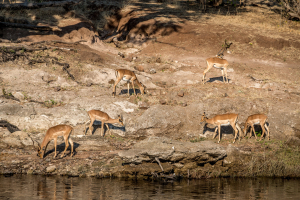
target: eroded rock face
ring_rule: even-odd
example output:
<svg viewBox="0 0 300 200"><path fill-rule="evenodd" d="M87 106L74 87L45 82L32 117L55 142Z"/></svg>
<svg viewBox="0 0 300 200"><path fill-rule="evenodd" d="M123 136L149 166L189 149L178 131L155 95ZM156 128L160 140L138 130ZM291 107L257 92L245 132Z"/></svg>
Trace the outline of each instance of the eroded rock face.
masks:
<svg viewBox="0 0 300 200"><path fill-rule="evenodd" d="M178 162L183 164L185 163L194 162L198 164L203 164L211 162L215 162L219 160L224 158L227 154L225 149L214 143L210 141L205 141L197 143L183 142L176 141L168 138L162 137L161 138L155 137L151 137L134 145L132 149L126 151L122 151L118 154L123 160L127 164L133 163L134 164L140 164L143 162L150 162L155 161L155 158L157 158L163 162Z"/></svg>
<svg viewBox="0 0 300 200"><path fill-rule="evenodd" d="M1 142L7 145L12 147L19 148L23 147L32 146L34 145L32 140L28 134L24 132L20 131L15 131L17 132L12 133L9 135L3 138L2 138Z"/></svg>

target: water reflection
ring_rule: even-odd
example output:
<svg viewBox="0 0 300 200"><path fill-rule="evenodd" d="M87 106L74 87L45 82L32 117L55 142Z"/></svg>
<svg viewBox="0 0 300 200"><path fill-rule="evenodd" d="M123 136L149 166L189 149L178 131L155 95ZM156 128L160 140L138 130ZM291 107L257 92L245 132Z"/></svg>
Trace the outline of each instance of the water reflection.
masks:
<svg viewBox="0 0 300 200"><path fill-rule="evenodd" d="M195 180L184 180L179 182L167 183L162 183L151 181L139 181L119 179L73 178L53 176L15 175L11 177L0 176L0 199L54 199L52 200L82 199L98 200L107 199L197 199L203 198L208 199L296 199L300 199L300 179L270 179L266 178L250 179L235 178L221 179Z"/></svg>

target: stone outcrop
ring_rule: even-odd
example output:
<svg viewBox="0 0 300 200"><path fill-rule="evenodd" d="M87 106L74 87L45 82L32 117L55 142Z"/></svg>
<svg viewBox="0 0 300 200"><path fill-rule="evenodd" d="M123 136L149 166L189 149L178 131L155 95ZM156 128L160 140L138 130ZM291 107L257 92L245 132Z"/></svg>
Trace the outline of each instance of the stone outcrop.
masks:
<svg viewBox="0 0 300 200"><path fill-rule="evenodd" d="M198 164L212 163L224 158L226 155L226 150L218 145L210 141L204 141L197 143L185 142L181 142L167 138L163 137L162 138L156 137L151 137L134 145L130 150L124 151L119 152L119 156L123 159L124 163L129 164L140 164L144 162L154 162L156 157L163 162L169 162L185 164L186 163L194 162Z"/></svg>

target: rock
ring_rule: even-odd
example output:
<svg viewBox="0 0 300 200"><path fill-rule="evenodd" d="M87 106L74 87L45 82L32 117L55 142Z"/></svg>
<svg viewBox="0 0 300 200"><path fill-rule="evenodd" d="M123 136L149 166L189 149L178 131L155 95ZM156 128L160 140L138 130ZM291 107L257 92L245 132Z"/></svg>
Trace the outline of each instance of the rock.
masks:
<svg viewBox="0 0 300 200"><path fill-rule="evenodd" d="M132 62L133 61L133 57L132 56L129 56L125 57L125 60L129 62Z"/></svg>
<svg viewBox="0 0 300 200"><path fill-rule="evenodd" d="M123 58L125 58L125 56L122 52L118 52L118 55Z"/></svg>
<svg viewBox="0 0 300 200"><path fill-rule="evenodd" d="M46 83L50 83L55 81L59 79L55 76L53 75L45 74L47 75L42 76L42 80L46 82Z"/></svg>
<svg viewBox="0 0 300 200"><path fill-rule="evenodd" d="M173 105L177 105L178 104L176 100L172 100L171 104Z"/></svg>
<svg viewBox="0 0 300 200"><path fill-rule="evenodd" d="M19 117L26 117L32 115L30 114L35 114L34 108L32 106L28 105L10 104L4 104L0 105L0 116L13 115L15 115Z"/></svg>
<svg viewBox="0 0 300 200"><path fill-rule="evenodd" d="M156 60L156 63L161 63L161 58L159 56Z"/></svg>
<svg viewBox="0 0 300 200"><path fill-rule="evenodd" d="M10 137L6 137L2 139L2 142L7 145L13 147L22 147L22 143L21 142L18 138Z"/></svg>
<svg viewBox="0 0 300 200"><path fill-rule="evenodd" d="M135 46L131 43L128 43L127 46L129 48L133 48Z"/></svg>
<svg viewBox="0 0 300 200"><path fill-rule="evenodd" d="M24 95L20 92L12 92L12 95L16 98L20 100L23 100L24 99Z"/></svg>
<svg viewBox="0 0 300 200"><path fill-rule="evenodd" d="M16 147L20 148L26 146L32 146L33 144L33 143L30 137L27 133L21 131L17 131L13 133L12 133L8 136L3 138L2 141L4 143L8 145L9 146Z"/></svg>
<svg viewBox="0 0 300 200"><path fill-rule="evenodd" d="M107 142L98 140L81 140L81 141L73 139L73 141L80 145L76 148L76 151L97 151L110 150L111 148L111 147ZM115 130L111 130L112 132Z"/></svg>
<svg viewBox="0 0 300 200"><path fill-rule="evenodd" d="M289 136L285 143L289 146L298 146L296 147L300 146L300 139L298 137L294 136Z"/></svg>
<svg viewBox="0 0 300 200"><path fill-rule="evenodd" d="M184 165L180 163L174 163L174 165L175 167L180 168L184 167Z"/></svg>
<svg viewBox="0 0 300 200"><path fill-rule="evenodd" d="M149 107L148 103L144 102L139 102L138 104L140 109L148 109Z"/></svg>
<svg viewBox="0 0 300 200"><path fill-rule="evenodd" d="M150 74L155 74L156 72L157 71L153 68L152 68L149 70Z"/></svg>
<svg viewBox="0 0 300 200"><path fill-rule="evenodd" d="M187 103L185 102L183 102L179 104L183 107L186 107L187 105Z"/></svg>
<svg viewBox="0 0 300 200"><path fill-rule="evenodd" d="M228 97L228 94L226 93L224 93L224 97Z"/></svg>
<svg viewBox="0 0 300 200"><path fill-rule="evenodd" d="M167 103L166 100L162 99L159 100L160 104L165 105Z"/></svg>
<svg viewBox="0 0 300 200"><path fill-rule="evenodd" d="M120 151L118 154L127 165L131 163L136 164L140 164L144 162L156 162L155 159L164 160L164 162L181 163L183 164L188 163L192 163L203 164L217 161L224 158L227 154L225 149L211 141L204 141L196 143L182 142L163 137L150 137L134 145L131 150L124 151Z"/></svg>
<svg viewBox="0 0 300 200"><path fill-rule="evenodd" d="M55 87L54 86L54 91L56 91L57 92L61 90L61 87L59 86Z"/></svg>
<svg viewBox="0 0 300 200"><path fill-rule="evenodd" d="M47 173L51 173L55 171L56 170L56 166L52 165L54 166L50 166L46 168L46 171Z"/></svg>
<svg viewBox="0 0 300 200"><path fill-rule="evenodd" d="M136 66L133 68L141 72L144 72L144 67L141 65L137 65L139 66Z"/></svg>
<svg viewBox="0 0 300 200"><path fill-rule="evenodd" d="M184 95L184 91L182 90L177 93L177 94L179 97L183 97Z"/></svg>

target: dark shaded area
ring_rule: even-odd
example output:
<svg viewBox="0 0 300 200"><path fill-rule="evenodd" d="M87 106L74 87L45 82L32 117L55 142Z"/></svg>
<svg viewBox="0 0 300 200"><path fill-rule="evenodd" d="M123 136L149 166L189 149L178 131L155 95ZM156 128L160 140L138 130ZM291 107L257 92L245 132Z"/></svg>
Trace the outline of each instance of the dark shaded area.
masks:
<svg viewBox="0 0 300 200"><path fill-rule="evenodd" d="M123 94L127 95L128 93L128 89L121 89L120 93L119 94L119 95L123 95ZM133 89L129 89L129 93L130 95L134 95L134 90ZM140 89L136 89L135 87L135 93L137 94L141 94L141 93Z"/></svg>
<svg viewBox="0 0 300 200"><path fill-rule="evenodd" d="M118 126L114 126L114 125L109 123L105 123L103 129L103 133L105 137L107 129L106 124L109 126L109 129L116 130L120 130L124 132L126 131L125 126L123 127ZM101 121L95 120L92 126L93 126L92 136L93 134L94 136L94 134L96 130L96 129L100 128L101 130L102 123ZM88 132L89 128L88 126L86 130L85 129L85 134L89 133Z"/></svg>
<svg viewBox="0 0 300 200"><path fill-rule="evenodd" d="M6 127L10 132L11 133L18 131L20 131L20 129L16 126L12 124L5 120L0 120L0 127Z"/></svg>
<svg viewBox="0 0 300 200"><path fill-rule="evenodd" d="M210 79L205 82L210 82L219 81L223 82L223 78L221 75L220 77L208 78ZM228 81L229 83L231 79L228 78ZM226 81L226 76L224 80Z"/></svg>
<svg viewBox="0 0 300 200"><path fill-rule="evenodd" d="M57 153L56 158L60 158L60 154L64 151L65 147L65 143L64 142L58 145L57 146ZM76 153L76 149L81 145L77 144L79 143L73 142L73 147L74 145L73 152L73 157ZM71 146L69 143L69 147L68 147L64 156L64 157L70 155L71 153ZM50 150L49 149L46 153L45 151L44 158L48 156L47 155L51 154L51 153L55 152L55 148L54 148ZM53 142L54 144L54 141Z"/></svg>
<svg viewBox="0 0 300 200"><path fill-rule="evenodd" d="M220 130L221 136L221 141L222 139L222 135L224 134L229 135L233 135L233 137L235 136L235 132L231 125L227 125L229 126L221 126L221 132ZM206 125L208 124L205 124L203 129L203 133L204 135L206 131L213 132L217 129L217 130L216 134L217 133L215 138L218 138L219 136L219 132L218 127L212 128L210 128ZM243 136L243 133L242 133L238 131L237 135L237 139L238 139ZM213 137L215 134L216 133L213 133Z"/></svg>

